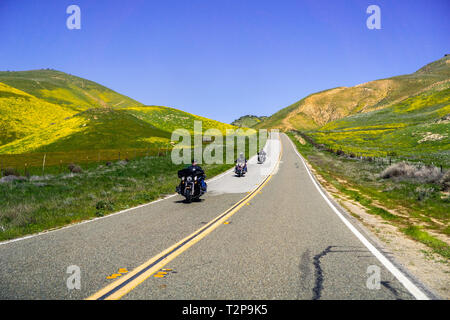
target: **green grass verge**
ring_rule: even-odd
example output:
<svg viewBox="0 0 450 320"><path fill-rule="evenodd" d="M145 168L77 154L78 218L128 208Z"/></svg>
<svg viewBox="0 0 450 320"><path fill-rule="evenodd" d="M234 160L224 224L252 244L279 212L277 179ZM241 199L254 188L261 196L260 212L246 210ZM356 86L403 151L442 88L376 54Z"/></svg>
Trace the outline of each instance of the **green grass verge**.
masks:
<svg viewBox="0 0 450 320"><path fill-rule="evenodd" d="M77 174L61 173L49 174L0 184L0 241L14 238L109 214L155 200L169 194L173 194L179 182L177 171L186 166L182 164L178 165L173 164L169 151L168 155L138 157L128 162L116 161L107 166L96 162L87 162L82 164L83 172ZM234 164L202 164L208 179L234 166ZM249 149L249 140L246 140L246 155L248 159L253 155ZM47 172L58 172L59 166L48 167ZM235 145L235 155L238 149Z"/></svg>
<svg viewBox="0 0 450 320"><path fill-rule="evenodd" d="M109 166L102 165L90 168L79 174L62 174L45 176L32 181L27 180L0 184L0 240L6 240L42 231L72 223L105 215L155 200L165 195L174 193L175 187L179 182L177 171L185 165L174 165L169 156L165 157L145 157L131 161L126 164L116 162ZM207 178L211 178L233 166L224 164L222 165L202 165L207 174Z"/></svg>
<svg viewBox="0 0 450 320"><path fill-rule="evenodd" d="M446 243L432 236L428 233L418 226L408 226L410 227L400 229L402 232L414 239L424 244L433 249L433 251L439 254L448 259L450 259L450 246Z"/></svg>
<svg viewBox="0 0 450 320"><path fill-rule="evenodd" d="M442 194L438 185L407 181L398 181L380 178L379 174L389 165L385 164L348 159L325 151L318 150L308 143L302 144L293 133L286 133L294 143L299 151L308 161L320 176L324 178L326 182L351 199L359 203L366 208L368 213L380 216L385 221L400 228L406 228L412 225L426 233L425 229L429 229L447 236L450 232L448 224L450 217L450 199ZM438 239L434 242L429 239L433 238L430 234L427 241L421 241L443 257L448 258L448 252L442 249L442 244L437 247ZM425 188L429 191L426 197L418 197L419 188ZM402 214L393 214L390 210L401 212Z"/></svg>

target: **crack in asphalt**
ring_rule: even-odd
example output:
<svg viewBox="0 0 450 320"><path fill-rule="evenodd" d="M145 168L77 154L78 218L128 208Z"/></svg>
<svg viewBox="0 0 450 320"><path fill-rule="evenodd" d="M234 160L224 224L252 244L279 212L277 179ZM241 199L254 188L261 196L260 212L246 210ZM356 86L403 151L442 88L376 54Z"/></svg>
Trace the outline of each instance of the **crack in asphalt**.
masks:
<svg viewBox="0 0 450 320"><path fill-rule="evenodd" d="M384 286L383 287L387 288L396 298L396 300L403 300L400 296L399 292L400 293L401 292L405 293L405 291L403 290L399 290L395 288L392 286L390 281L381 281L380 284Z"/></svg>
<svg viewBox="0 0 450 320"><path fill-rule="evenodd" d="M313 258L313 264L315 268L315 286L313 289L313 295L312 300L316 300L320 299L321 295L321 292L323 288L323 280L324 278L322 269L320 263L320 259L326 255L331 252L331 249L336 246L328 246L327 248Z"/></svg>
<svg viewBox="0 0 450 320"><path fill-rule="evenodd" d="M312 290L313 294L312 300L317 300L321 298L321 294L323 289L324 274L322 269L320 259L327 255L329 253L344 253L353 252L351 253L360 252L367 252L367 250L332 250L332 248L336 248L339 246L328 246L327 248L313 258L313 263L315 270L315 285ZM386 287L398 297L397 290L389 286L389 282ZM301 256L303 260L303 258L304 254ZM301 263L306 263L305 261ZM303 266L304 270L306 270L304 267Z"/></svg>

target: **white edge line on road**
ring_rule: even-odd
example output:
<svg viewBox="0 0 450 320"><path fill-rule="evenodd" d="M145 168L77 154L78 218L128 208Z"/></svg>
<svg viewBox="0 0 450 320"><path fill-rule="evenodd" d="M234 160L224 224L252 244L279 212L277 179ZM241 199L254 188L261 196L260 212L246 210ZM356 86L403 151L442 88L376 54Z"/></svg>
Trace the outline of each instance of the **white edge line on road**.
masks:
<svg viewBox="0 0 450 320"><path fill-rule="evenodd" d="M329 206L338 216L344 223L353 233L369 250L403 285L416 299L421 300L430 300L430 298L424 293L409 279L390 261L374 246L351 224L333 204L324 193L314 178L304 159L297 150L294 144L291 139L287 137L291 144L298 157L300 158L308 173L310 178L317 189Z"/></svg>
<svg viewBox="0 0 450 320"><path fill-rule="evenodd" d="M54 232L59 231L73 227L92 222L102 219L109 218L116 215L124 213L154 204L161 201L166 200L173 197L179 194L175 193L162 198L158 199L151 202L139 205L138 206L126 209L113 213L107 215L102 217L97 217L92 219L86 220L76 223L71 224L58 228L48 230L22 237L1 242L0 241L0 246L36 237L42 235L49 234ZM232 168L206 181L208 183L219 179L223 177L227 174L231 172L234 168Z"/></svg>
<svg viewBox="0 0 450 320"><path fill-rule="evenodd" d="M222 224L222 222L226 220L240 210L242 206L257 195L256 191L263 188L280 165L281 159L282 146L280 138L275 140L280 140L277 161L272 170L272 172L264 176L263 180L257 185L243 198L237 202L223 213L213 219L207 224L173 245L165 250L154 256L133 270L124 277L119 279L89 296L86 300L96 300L108 294L108 297L115 296L113 299L119 299L130 292L141 283L147 279L152 274L156 272L152 269L159 269L175 258L186 250L191 246L199 241ZM166 255L166 257L161 261L130 282L130 278L135 277L136 273L141 271L143 268L147 268L150 262L154 262L159 257ZM124 288L129 285L129 283L133 283L133 287L128 286L128 291L120 293L119 296L115 295L111 291L119 292L124 289L115 290L117 287L126 282L129 282ZM193 240L193 235L197 235L205 230L209 230L203 236L197 237L197 240ZM178 249L172 250L172 248L179 246L180 243L185 243L180 246L186 248L177 254ZM235 168L231 168L219 176L215 177L217 179L225 175ZM144 277L143 281L135 282L140 277ZM184 241L187 239L191 239L186 242ZM142 276L146 274L149 276Z"/></svg>
<svg viewBox="0 0 450 320"><path fill-rule="evenodd" d="M86 220L76 223L71 224L61 227L44 231L37 233L18 238L13 239L0 242L0 246L28 239L62 230L81 225L87 223L93 222L102 219L109 218L116 215L124 213L157 203L158 202L171 198L179 194L175 193L162 198L161 198L151 202L143 204L137 206L113 213L107 215L102 217L97 217L92 219ZM234 170L234 166L224 172L206 181L208 183L220 179Z"/></svg>

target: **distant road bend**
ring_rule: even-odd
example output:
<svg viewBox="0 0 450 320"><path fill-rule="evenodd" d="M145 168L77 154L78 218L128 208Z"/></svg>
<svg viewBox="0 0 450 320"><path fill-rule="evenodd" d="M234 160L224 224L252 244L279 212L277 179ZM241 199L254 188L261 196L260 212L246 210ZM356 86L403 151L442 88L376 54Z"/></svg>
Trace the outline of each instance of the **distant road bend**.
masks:
<svg viewBox="0 0 450 320"><path fill-rule="evenodd" d="M0 299L328 299L430 299L430 295L420 283L408 276L379 250L360 228L351 223L347 214L333 204L317 184L288 137L284 135L271 135L266 146L268 158L264 165L257 164L255 157L249 161L248 174L242 178L235 177L231 170L208 182L208 193L201 202L185 204L180 196L176 195L112 215L49 232L16 240L0 243ZM81 288L69 290L67 286L67 268L73 265L80 267ZM379 271L379 282L374 271Z"/></svg>

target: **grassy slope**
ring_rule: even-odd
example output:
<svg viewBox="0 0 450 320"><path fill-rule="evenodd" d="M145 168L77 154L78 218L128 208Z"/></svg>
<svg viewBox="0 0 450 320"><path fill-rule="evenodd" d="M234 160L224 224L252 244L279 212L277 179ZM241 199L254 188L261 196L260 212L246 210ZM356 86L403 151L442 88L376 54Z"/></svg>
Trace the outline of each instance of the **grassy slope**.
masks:
<svg viewBox="0 0 450 320"><path fill-rule="evenodd" d="M0 72L0 129L0 146L15 142L20 139L30 136L34 134L48 136L57 131L53 126L60 128L68 123L67 119L76 114L91 108L98 108L141 105L140 103L91 81L53 70L34 70L30 71L10 72ZM32 149L9 147L4 150L17 150L22 149L28 152ZM50 131L45 133L42 131Z"/></svg>
<svg viewBox="0 0 450 320"><path fill-rule="evenodd" d="M0 145L6 144L13 141L50 127L52 124L72 115L73 111L67 108L41 100L20 90L14 88L0 82Z"/></svg>
<svg viewBox="0 0 450 320"><path fill-rule="evenodd" d="M72 175L64 173L55 175L51 175L31 180L0 184L0 241L9 239L96 217L125 209L154 200L164 195L174 193L175 186L179 183L177 172L184 165L174 165L170 159L170 155L165 157L145 157L131 161L127 165L117 161L109 167L95 164L85 167L84 173ZM231 165L202 165L209 178L229 168Z"/></svg>
<svg viewBox="0 0 450 320"><path fill-rule="evenodd" d="M83 111L90 108L101 107L122 107L140 105L142 104L130 98L125 96L94 82L58 71L52 70L32 70L30 71L6 72L0 72L0 82L16 88L45 101L70 108L77 112Z"/></svg>
<svg viewBox="0 0 450 320"><path fill-rule="evenodd" d="M167 145L170 141L172 131L178 128L185 128L193 133L194 120L202 121L202 127L204 131L211 128L217 128L223 132L227 129L233 129L233 126L190 114L176 109L164 107L144 107L122 108L117 109L103 108L91 109L87 110L23 138L0 147L0 153L7 153L52 152L84 150L143 148Z"/></svg>
<svg viewBox="0 0 450 320"><path fill-rule="evenodd" d="M117 110L106 108L100 109L92 109L79 113L68 119L20 140L14 142L0 147L0 153L52 152L87 150L132 148L144 148L158 141L158 138L167 142L170 138L170 134L147 123L134 117L123 110Z"/></svg>
<svg viewBox="0 0 450 320"><path fill-rule="evenodd" d="M157 106L145 106L125 96L119 94L94 82L53 70L34 70L19 72L0 72L0 130L0 154L14 154L23 153L113 149L152 148L163 145L168 145L172 131L178 128L185 128L192 132L194 120L202 121L204 131L210 128L217 128L224 133L226 129L234 129L234 126L191 114L172 108Z"/></svg>
<svg viewBox="0 0 450 320"><path fill-rule="evenodd" d="M366 208L368 213L380 217L384 222L398 227L400 231L430 247L433 251L450 261L450 247L448 242L444 241L450 234L448 224L450 217L450 198L443 196L440 186L432 183L423 183L416 181L397 181L379 178L379 174L387 167L386 163L359 161L337 156L328 152L318 150L308 143L300 143L298 137L292 133L287 133L296 145L298 150L308 161L315 170L326 182L324 186L334 188L340 192L334 197L349 199ZM419 195L421 188L425 188L429 191L425 197Z"/></svg>
<svg viewBox="0 0 450 320"><path fill-rule="evenodd" d="M231 123L233 125L238 127L251 128L255 126L265 119L268 118L264 116L260 117L252 115L245 115L247 116L243 116L236 120Z"/></svg>
<svg viewBox="0 0 450 320"><path fill-rule="evenodd" d="M388 107L374 111L351 116L329 123L317 130L307 133L319 143L325 144L336 150L341 149L345 151L371 156L384 156L389 153L394 153L399 156L412 157L429 162L433 161L443 164L448 163L450 158L450 121L441 119L450 113L450 81L430 90ZM427 140L426 136L430 136L435 133L435 138Z"/></svg>
<svg viewBox="0 0 450 320"><path fill-rule="evenodd" d="M140 107L134 107L126 108L125 110L137 118L163 130L170 133L176 129L183 128L193 132L194 128L194 120L202 121L202 127L203 131L212 128L217 128L224 134L226 129L236 129L236 127L231 125L192 114L173 108L158 106L142 106Z"/></svg>
<svg viewBox="0 0 450 320"><path fill-rule="evenodd" d="M450 79L450 55L428 65L411 74L373 81L362 84L352 87L340 87L315 93L281 110L256 126L258 128L303 129L314 129L323 126L329 122L334 121L353 114L362 113L386 107L418 94L425 90L442 81Z"/></svg>
<svg viewBox="0 0 450 320"><path fill-rule="evenodd" d="M183 165L174 165L165 151L159 157L153 152L146 153L146 148L162 144L166 149L173 130L183 128L193 132L194 120L202 121L203 131L214 127L225 133L225 129L236 129L234 126L184 112L176 109L158 106L145 106L90 81L53 71L41 70L28 72L0 72L0 111L2 115L0 126L4 144L0 146L0 159L2 167L11 166L24 173L24 164L28 163L28 174L42 174L38 165L42 166L44 153L47 159L46 176L26 179L9 183L0 183L0 240L8 239L27 234L106 214L153 200L173 191L179 181L176 173ZM134 160L125 165L118 162L108 168L96 162L117 159L118 150L122 151L122 159L136 155L136 151L127 148L145 148ZM203 165L209 177L228 169L231 165ZM70 161L80 164L85 172L71 176L67 174L67 165ZM19 157L5 154L29 153ZM142 157L148 153L152 157Z"/></svg>

